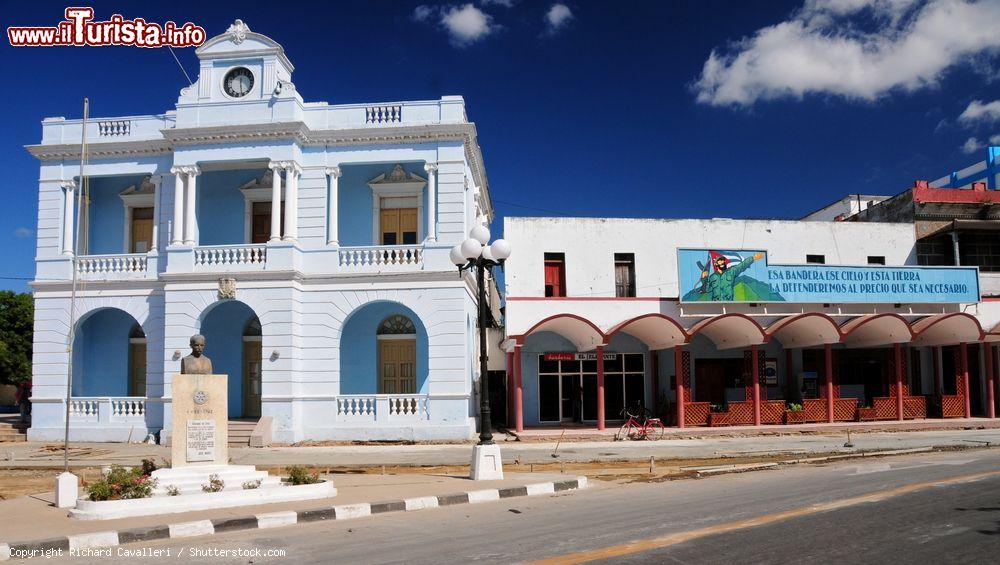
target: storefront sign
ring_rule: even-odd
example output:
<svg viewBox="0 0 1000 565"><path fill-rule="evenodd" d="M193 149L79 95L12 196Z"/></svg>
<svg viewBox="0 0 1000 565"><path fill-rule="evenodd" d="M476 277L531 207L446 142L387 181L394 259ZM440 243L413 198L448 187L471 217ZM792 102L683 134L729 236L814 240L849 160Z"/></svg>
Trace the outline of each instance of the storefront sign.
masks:
<svg viewBox="0 0 1000 565"><path fill-rule="evenodd" d="M895 267L873 266L844 266L813 264L795 265L768 265L766 252L753 250L697 249L678 249L679 280L681 285L680 298L682 302L798 302L821 303L967 303L980 301L978 269L974 267L941 267L919 266Z"/></svg>
<svg viewBox="0 0 1000 565"><path fill-rule="evenodd" d="M596 361L597 357L596 353L584 353L562 352L549 352L544 354L544 360L549 361L570 361L577 360L581 361L592 360ZM603 357L605 361L614 360L620 355L616 353L604 353Z"/></svg>
<svg viewBox="0 0 1000 565"><path fill-rule="evenodd" d="M773 358L769 358L765 361L764 372L764 385L769 386L777 386L778 382L777 363L777 359Z"/></svg>

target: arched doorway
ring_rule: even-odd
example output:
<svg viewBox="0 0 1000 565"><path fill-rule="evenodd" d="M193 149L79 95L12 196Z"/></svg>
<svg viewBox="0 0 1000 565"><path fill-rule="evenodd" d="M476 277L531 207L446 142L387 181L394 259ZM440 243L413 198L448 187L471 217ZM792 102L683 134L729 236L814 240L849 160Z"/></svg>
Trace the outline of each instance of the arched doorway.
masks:
<svg viewBox="0 0 1000 565"><path fill-rule="evenodd" d="M367 304L354 311L344 323L341 333L340 355L341 359L340 394L421 394L426 382L428 367L428 343L427 332L418 316L411 310L399 303L380 301Z"/></svg>
<svg viewBox="0 0 1000 565"><path fill-rule="evenodd" d="M378 393L383 394L413 394L416 388L416 330L412 320L402 314L394 314L382 321L376 332L376 338L378 342L379 376Z"/></svg>
<svg viewBox="0 0 1000 565"><path fill-rule="evenodd" d="M109 397L146 396L146 350L145 335L140 325L128 312L115 308L103 308L90 313L79 322L73 345L73 375L72 394L76 397Z"/></svg>
<svg viewBox="0 0 1000 565"><path fill-rule="evenodd" d="M259 318L249 306L236 300L227 300L216 304L203 314L200 333L206 337L205 355L211 358L215 374L228 374L228 410L230 418L258 418L261 413L262 363L262 333Z"/></svg>

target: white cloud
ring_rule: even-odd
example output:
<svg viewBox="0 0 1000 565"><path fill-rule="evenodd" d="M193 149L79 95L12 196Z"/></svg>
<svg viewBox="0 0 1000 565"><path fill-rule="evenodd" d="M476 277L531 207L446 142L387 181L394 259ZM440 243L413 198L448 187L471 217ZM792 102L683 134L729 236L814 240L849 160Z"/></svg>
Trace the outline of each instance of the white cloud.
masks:
<svg viewBox="0 0 1000 565"><path fill-rule="evenodd" d="M573 13L567 5L560 3L554 3L545 14L545 21L549 32L555 32L567 25L574 17Z"/></svg>
<svg viewBox="0 0 1000 565"><path fill-rule="evenodd" d="M977 55L995 56L1000 50L1000 2L989 0L970 2L963 0L809 0L785 21L758 30L751 36L712 52L703 65L702 73L692 86L699 102L706 104L748 106L760 100L783 98L799 99L808 94L826 94L861 100L872 101L894 90L913 91L937 85L946 70Z"/></svg>
<svg viewBox="0 0 1000 565"><path fill-rule="evenodd" d="M961 147L962 151L967 154L971 154L983 148L983 144L975 137L970 137Z"/></svg>
<svg viewBox="0 0 1000 565"><path fill-rule="evenodd" d="M20 238L31 238L34 234L34 230L30 228L24 227L19 227L14 230L15 237Z"/></svg>
<svg viewBox="0 0 1000 565"><path fill-rule="evenodd" d="M426 5L418 5L414 10L412 16L415 21L426 21L432 16L435 11L435 7Z"/></svg>
<svg viewBox="0 0 1000 565"><path fill-rule="evenodd" d="M979 100L973 100L959 116L959 121L966 123L971 123L980 121L989 122L1000 121L1000 100L995 100L988 103L984 103Z"/></svg>
<svg viewBox="0 0 1000 565"><path fill-rule="evenodd" d="M997 135L992 135L989 139L989 141L990 145L995 146L1000 146L1000 134L995 134Z"/></svg>
<svg viewBox="0 0 1000 565"><path fill-rule="evenodd" d="M465 46L484 38L497 30L498 26L493 23L493 17L483 12L472 4L468 3L460 7L454 6L442 11L440 23L449 34L454 45L459 46Z"/></svg>

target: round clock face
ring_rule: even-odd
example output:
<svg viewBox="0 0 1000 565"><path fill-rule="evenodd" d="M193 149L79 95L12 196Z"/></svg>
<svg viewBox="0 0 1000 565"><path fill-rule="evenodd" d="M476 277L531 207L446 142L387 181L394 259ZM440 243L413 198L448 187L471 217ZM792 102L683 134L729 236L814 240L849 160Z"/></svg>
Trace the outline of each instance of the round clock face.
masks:
<svg viewBox="0 0 1000 565"><path fill-rule="evenodd" d="M254 82L253 74L246 68L238 67L228 72L223 81L223 86L226 94L232 97L237 98L243 97L249 93L253 86Z"/></svg>

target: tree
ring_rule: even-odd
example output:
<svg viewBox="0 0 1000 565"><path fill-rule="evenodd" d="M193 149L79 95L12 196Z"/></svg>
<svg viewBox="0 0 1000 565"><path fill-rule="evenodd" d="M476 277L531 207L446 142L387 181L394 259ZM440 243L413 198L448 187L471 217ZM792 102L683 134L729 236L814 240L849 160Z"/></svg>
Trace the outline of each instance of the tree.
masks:
<svg viewBox="0 0 1000 565"><path fill-rule="evenodd" d="M33 296L27 293L17 293L3 289L0 293L0 383L15 384L30 378L32 367L33 312Z"/></svg>

